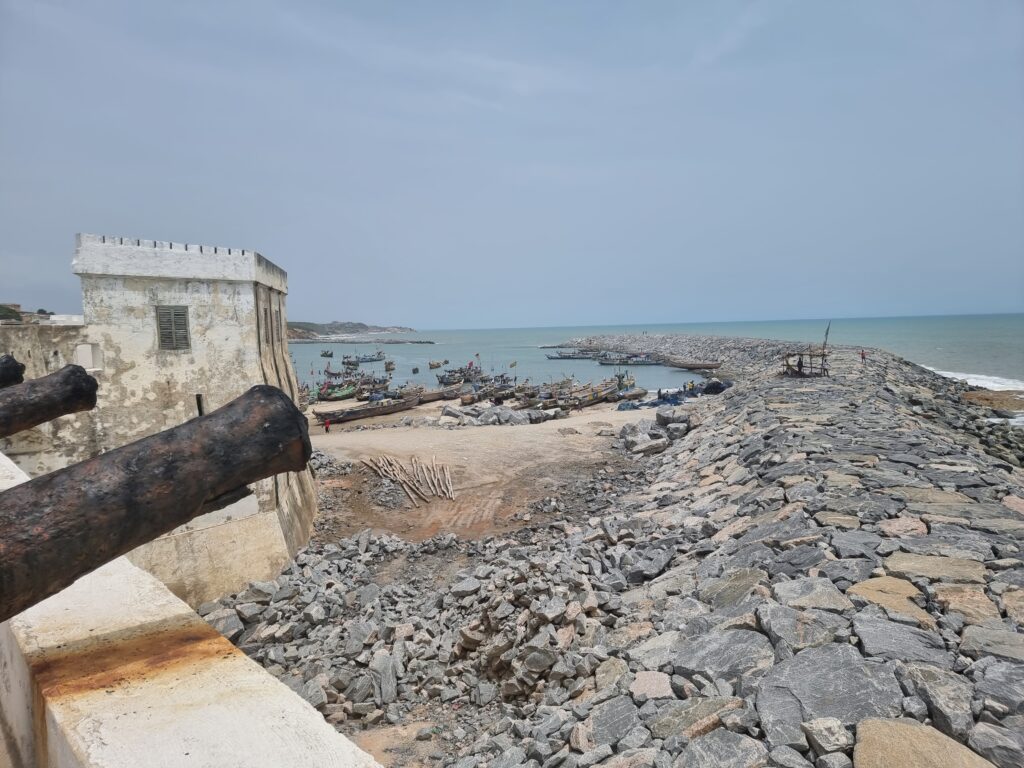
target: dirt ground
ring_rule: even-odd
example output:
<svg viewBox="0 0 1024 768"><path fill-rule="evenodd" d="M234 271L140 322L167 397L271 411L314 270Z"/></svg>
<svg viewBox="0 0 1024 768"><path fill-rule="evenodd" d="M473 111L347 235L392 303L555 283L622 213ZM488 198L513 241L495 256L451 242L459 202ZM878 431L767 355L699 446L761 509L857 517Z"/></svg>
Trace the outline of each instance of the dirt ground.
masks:
<svg viewBox="0 0 1024 768"><path fill-rule="evenodd" d="M333 429L326 435L320 427L311 426L313 447L356 465L352 474L323 481L322 490L335 493L333 509L323 509L318 525L319 537L349 535L368 528L416 541L450 531L464 538L475 538L518 527L534 502L558 495L559 490L584 474L594 473L609 462L624 461L609 449L613 436L597 434L602 431L617 434L622 425L653 415L652 411L615 411L614 406L600 405L574 413L570 417L534 425L465 427L457 429L425 426L399 426L382 429ZM381 481L360 460L387 454L408 464L412 457L449 465L456 500L435 499L414 509L409 501L390 509L375 502L372 490ZM405 416L439 415L440 408L427 407L360 423L397 423Z"/></svg>

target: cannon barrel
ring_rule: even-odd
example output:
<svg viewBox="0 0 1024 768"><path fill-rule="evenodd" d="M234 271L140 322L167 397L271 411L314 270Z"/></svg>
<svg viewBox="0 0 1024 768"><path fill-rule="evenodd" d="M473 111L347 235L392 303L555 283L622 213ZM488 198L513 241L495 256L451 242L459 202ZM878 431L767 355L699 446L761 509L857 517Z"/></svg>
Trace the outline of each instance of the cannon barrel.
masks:
<svg viewBox="0 0 1024 768"><path fill-rule="evenodd" d="M260 385L209 414L67 468L40 477L0 493L0 623L67 586L82 575L202 514L243 496L247 484L282 472L303 470L312 452L307 422L291 400L278 388Z"/></svg>
<svg viewBox="0 0 1024 768"><path fill-rule="evenodd" d="M97 381L79 365L67 365L54 373L0 389L0 438L9 436L67 414L89 410L96 406Z"/></svg>
<svg viewBox="0 0 1024 768"><path fill-rule="evenodd" d="M24 380L25 365L19 362L11 355L4 354L0 356L0 388L4 388L16 384L21 384Z"/></svg>

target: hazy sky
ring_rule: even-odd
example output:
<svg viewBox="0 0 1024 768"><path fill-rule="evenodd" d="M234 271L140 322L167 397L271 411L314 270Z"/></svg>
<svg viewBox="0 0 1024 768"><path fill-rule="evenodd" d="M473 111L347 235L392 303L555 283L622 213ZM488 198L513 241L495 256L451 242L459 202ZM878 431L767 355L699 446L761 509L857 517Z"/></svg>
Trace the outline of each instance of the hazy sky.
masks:
<svg viewBox="0 0 1024 768"><path fill-rule="evenodd" d="M1016 0L801 2L265 2L121 2L0 0L0 300L80 312L78 280L70 272L75 231L254 248L289 271L291 320L348 319L436 328L1024 311L1024 4Z"/></svg>

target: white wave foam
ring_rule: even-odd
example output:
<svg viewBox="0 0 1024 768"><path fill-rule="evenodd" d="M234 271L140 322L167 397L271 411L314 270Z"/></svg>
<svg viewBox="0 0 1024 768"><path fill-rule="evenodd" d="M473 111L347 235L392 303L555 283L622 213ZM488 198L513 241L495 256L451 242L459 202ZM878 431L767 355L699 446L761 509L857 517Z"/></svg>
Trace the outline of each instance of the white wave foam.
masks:
<svg viewBox="0 0 1024 768"><path fill-rule="evenodd" d="M987 389L998 391L1009 390L1024 390L1024 381L981 374L954 372L943 371L928 367L929 369L940 375L951 378L963 380L972 385L983 387Z"/></svg>

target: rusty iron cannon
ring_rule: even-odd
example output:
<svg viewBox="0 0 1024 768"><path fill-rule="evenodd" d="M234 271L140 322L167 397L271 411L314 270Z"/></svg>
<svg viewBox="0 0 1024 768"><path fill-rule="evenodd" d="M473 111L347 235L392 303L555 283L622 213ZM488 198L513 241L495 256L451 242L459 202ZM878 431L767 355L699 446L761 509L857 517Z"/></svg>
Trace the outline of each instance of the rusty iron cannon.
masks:
<svg viewBox="0 0 1024 768"><path fill-rule="evenodd" d="M5 387L0 390L0 438L9 436L64 415L93 409L96 404L98 383L79 365L68 365L46 376Z"/></svg>
<svg viewBox="0 0 1024 768"><path fill-rule="evenodd" d="M25 365L19 362L11 355L4 354L0 356L0 388L22 383L24 379Z"/></svg>
<svg viewBox="0 0 1024 768"><path fill-rule="evenodd" d="M312 452L307 421L286 394L275 387L260 385L209 414L67 468L37 478L0 493L0 623L54 593L107 562L203 514L222 507L248 493L247 485L278 473L303 470Z"/></svg>

